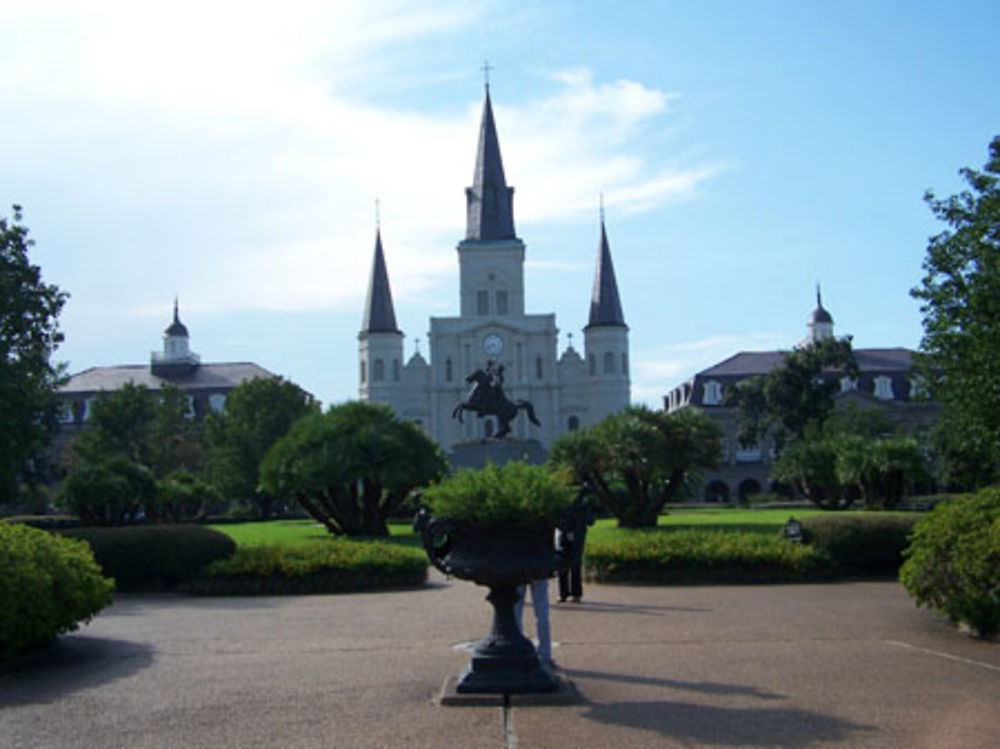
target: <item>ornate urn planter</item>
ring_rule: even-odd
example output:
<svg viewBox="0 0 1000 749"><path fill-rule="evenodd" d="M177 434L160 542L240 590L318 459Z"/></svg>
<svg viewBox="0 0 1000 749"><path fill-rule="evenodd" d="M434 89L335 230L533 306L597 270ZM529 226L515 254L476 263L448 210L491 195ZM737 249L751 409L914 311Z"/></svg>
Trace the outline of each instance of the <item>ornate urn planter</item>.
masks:
<svg viewBox="0 0 1000 749"><path fill-rule="evenodd" d="M550 577L570 559L556 550L554 544L554 524L541 522L532 524L511 522L492 524L480 524L432 518L426 510L421 510L413 521L432 564L445 574L474 582L490 588L486 600L493 606L493 618L491 630L474 648L470 664L457 681L455 689L458 693L520 694L554 692L559 689L559 679L540 663L534 644L519 631L515 617L515 605L519 598L518 588L534 580Z"/></svg>

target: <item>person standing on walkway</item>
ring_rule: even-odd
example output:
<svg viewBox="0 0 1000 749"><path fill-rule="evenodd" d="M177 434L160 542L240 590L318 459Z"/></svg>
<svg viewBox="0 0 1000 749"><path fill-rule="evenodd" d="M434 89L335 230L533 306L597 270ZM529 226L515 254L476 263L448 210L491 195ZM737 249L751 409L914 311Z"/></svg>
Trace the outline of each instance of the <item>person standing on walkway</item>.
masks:
<svg viewBox="0 0 1000 749"><path fill-rule="evenodd" d="M527 586L518 587L519 599L515 606L515 617L518 628L523 634L523 611L525 598L528 588L530 588L532 605L536 623L537 644L537 654L542 665L552 669L556 666L552 658L551 632L549 616L548 578L533 581Z"/></svg>
<svg viewBox="0 0 1000 749"><path fill-rule="evenodd" d="M564 527L557 529L556 536L556 550L564 550L569 554L570 560L567 566L559 570L558 580L559 588L559 603L564 602L568 599L575 603L580 603L582 599L582 559L588 527L594 524L595 518L583 498L590 488L585 486L578 495L567 516L567 521Z"/></svg>

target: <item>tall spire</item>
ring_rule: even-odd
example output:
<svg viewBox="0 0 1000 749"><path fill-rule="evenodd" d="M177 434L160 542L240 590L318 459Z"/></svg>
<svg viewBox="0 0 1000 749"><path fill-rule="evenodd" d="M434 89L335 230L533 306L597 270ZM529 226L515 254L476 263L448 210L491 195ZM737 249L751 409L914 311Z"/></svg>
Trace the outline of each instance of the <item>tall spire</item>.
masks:
<svg viewBox="0 0 1000 749"><path fill-rule="evenodd" d="M613 265L606 233L603 212L603 200L602 198L601 221L601 235L590 308L588 327L627 327L624 319Z"/></svg>
<svg viewBox="0 0 1000 749"><path fill-rule="evenodd" d="M377 229L373 264L366 301L361 333L399 333L397 326L379 229Z"/></svg>
<svg viewBox="0 0 1000 749"><path fill-rule="evenodd" d="M502 161L489 90L487 83L472 187L466 189L467 203L467 240L498 240L515 238L512 202L514 189L507 186Z"/></svg>

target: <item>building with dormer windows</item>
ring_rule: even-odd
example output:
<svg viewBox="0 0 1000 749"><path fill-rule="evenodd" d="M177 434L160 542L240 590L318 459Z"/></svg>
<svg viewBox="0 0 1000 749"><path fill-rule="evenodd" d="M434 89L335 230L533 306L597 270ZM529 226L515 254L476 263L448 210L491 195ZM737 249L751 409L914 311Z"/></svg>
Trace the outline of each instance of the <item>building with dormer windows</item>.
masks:
<svg viewBox="0 0 1000 749"><path fill-rule="evenodd" d="M744 446L739 443L738 409L725 404L726 391L745 379L765 375L780 363L787 352L775 351L740 352L700 372L671 390L664 398L664 408L669 412L697 406L721 426L724 434L723 458L718 470L705 471L694 499L705 501L745 501L754 494L771 491L770 472L774 448L769 444ZM908 430L928 425L936 418L937 405L924 399L922 381L913 366L913 350L901 348L855 348L853 352L859 371L856 378L831 374L839 379L840 391L835 397L836 408L873 408L883 412L890 424ZM834 337L834 319L823 306L819 289L817 289L817 305L807 320L808 334L799 346Z"/></svg>

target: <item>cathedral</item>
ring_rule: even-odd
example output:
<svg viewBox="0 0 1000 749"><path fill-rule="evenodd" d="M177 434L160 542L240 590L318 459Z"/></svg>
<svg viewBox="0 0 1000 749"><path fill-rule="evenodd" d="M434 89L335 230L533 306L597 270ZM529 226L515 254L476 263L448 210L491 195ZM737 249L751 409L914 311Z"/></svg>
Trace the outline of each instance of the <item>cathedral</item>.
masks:
<svg viewBox="0 0 1000 749"><path fill-rule="evenodd" d="M560 355L557 350L558 330L554 313L529 313L525 311L524 242L516 235L513 208L513 187L507 186L488 84L485 94L472 187L466 188L466 234L457 246L460 281L458 316L430 318L427 337L429 361L418 350L404 363L404 335L397 325L380 231L376 233L374 257L359 339L359 398L389 404L400 417L421 425L447 452L494 437L497 427L494 417L467 414L461 421L453 416L456 406L470 395L466 377L477 370L501 372L504 392L511 401L532 403L538 425L522 414L512 421L510 439L539 445L543 452L564 432L593 425L630 404L628 329L626 325L602 214L596 266L588 322L583 331L583 355L570 344Z"/></svg>

